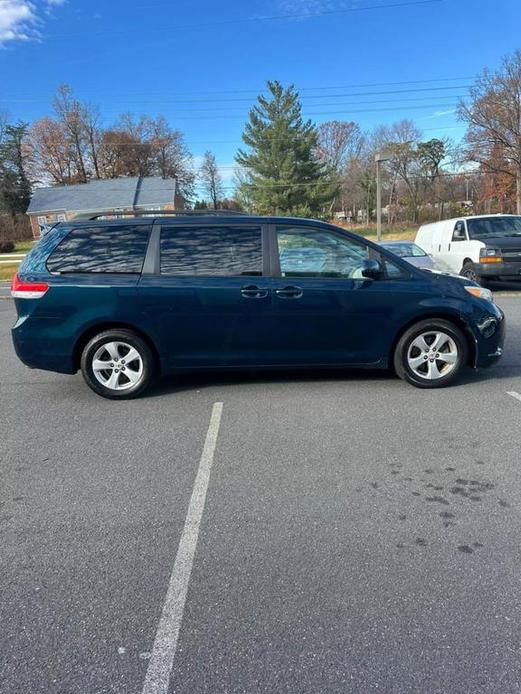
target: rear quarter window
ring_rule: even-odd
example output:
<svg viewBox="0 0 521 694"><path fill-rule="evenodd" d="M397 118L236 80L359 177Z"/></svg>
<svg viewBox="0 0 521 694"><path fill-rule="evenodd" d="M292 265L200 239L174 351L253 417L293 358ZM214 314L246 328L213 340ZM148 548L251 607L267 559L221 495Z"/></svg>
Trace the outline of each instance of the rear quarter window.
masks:
<svg viewBox="0 0 521 694"><path fill-rule="evenodd" d="M50 256L47 262L47 267L50 272L67 273L141 273L147 248L151 226L97 226L73 229L70 233L57 247Z"/></svg>
<svg viewBox="0 0 521 694"><path fill-rule="evenodd" d="M18 275L25 276L36 273L47 273L46 262L55 247L59 244L61 239L68 234L70 228L66 228L57 226L38 240L23 260L18 271Z"/></svg>

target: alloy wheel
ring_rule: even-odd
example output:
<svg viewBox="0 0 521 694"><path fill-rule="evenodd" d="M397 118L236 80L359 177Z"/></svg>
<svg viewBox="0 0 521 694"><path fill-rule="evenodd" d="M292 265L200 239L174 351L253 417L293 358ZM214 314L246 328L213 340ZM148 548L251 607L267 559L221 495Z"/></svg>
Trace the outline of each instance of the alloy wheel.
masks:
<svg viewBox="0 0 521 694"><path fill-rule="evenodd" d="M143 358L136 348L127 343L118 341L110 341L100 346L93 355L91 366L96 380L105 387L117 391L127 390L137 385L142 378L144 369Z"/></svg>
<svg viewBox="0 0 521 694"><path fill-rule="evenodd" d="M470 280L474 281L478 281L478 278L476 273L472 268L468 268L470 269L467 269L462 273L464 277Z"/></svg>
<svg viewBox="0 0 521 694"><path fill-rule="evenodd" d="M459 356L458 346L452 337L441 331L428 331L420 334L411 342L407 352L407 364L413 373L423 379L436 380L448 376L456 367Z"/></svg>

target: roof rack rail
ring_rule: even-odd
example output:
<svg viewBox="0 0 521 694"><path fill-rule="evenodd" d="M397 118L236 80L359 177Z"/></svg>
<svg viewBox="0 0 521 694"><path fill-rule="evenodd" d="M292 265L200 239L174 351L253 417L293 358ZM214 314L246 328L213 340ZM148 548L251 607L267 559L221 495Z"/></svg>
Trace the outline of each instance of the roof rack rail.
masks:
<svg viewBox="0 0 521 694"><path fill-rule="evenodd" d="M211 216L230 215L247 216L247 213L235 210L226 210L222 209L214 210L137 210L139 211L115 210L109 210L99 211L95 213L88 212L79 214L74 217L74 220L87 220L85 221L95 220L105 216L122 217L162 216Z"/></svg>

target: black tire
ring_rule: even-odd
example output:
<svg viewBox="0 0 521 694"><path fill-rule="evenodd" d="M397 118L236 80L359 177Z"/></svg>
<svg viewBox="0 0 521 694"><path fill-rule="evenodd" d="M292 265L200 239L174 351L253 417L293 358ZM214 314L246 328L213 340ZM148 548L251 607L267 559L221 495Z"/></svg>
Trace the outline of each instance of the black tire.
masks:
<svg viewBox="0 0 521 694"><path fill-rule="evenodd" d="M92 338L84 347L81 358L81 371L87 385L95 392L105 398L118 400L134 398L142 394L153 383L156 372L156 363L154 355L147 343L133 331L125 329L115 329L101 332ZM110 356L108 350L101 351L101 355L109 358L108 370L98 370L100 378L96 376L93 366L94 357L98 352L98 360L100 360L99 352L104 346L111 343L123 343L125 346L118 346L118 354L120 361L115 363L120 369L113 369L114 361L110 362ZM132 363L132 367L127 366L125 358L126 348L130 347L137 351L138 357ZM117 389L104 385L100 380L108 379L111 373L116 371L118 380ZM135 377L136 383L131 382Z"/></svg>
<svg viewBox="0 0 521 694"><path fill-rule="evenodd" d="M467 364L468 352L468 345L464 334L454 323L443 319L428 319L419 322L408 328L400 338L396 346L394 356L394 365L397 375L404 380L419 388L438 388L447 386L455 380L463 367ZM413 347L412 343L421 336L432 332L433 333L440 332L448 336L455 346L457 356L455 362L445 376L442 371L450 366L445 363L443 358L435 359L436 354L432 355L432 360L424 355L419 348ZM418 354L415 358L423 357L426 371L430 371L429 362L434 362L436 368L442 375L438 378L432 378L424 377L412 369L409 362L409 354L414 355L414 350L418 350ZM426 341L429 348L434 344ZM423 368L422 364L417 368ZM451 342L447 342L447 347Z"/></svg>
<svg viewBox="0 0 521 694"><path fill-rule="evenodd" d="M471 261L466 261L463 266L460 272L460 275L481 285L481 286L485 286L486 280L479 276L478 275L475 270L474 263Z"/></svg>

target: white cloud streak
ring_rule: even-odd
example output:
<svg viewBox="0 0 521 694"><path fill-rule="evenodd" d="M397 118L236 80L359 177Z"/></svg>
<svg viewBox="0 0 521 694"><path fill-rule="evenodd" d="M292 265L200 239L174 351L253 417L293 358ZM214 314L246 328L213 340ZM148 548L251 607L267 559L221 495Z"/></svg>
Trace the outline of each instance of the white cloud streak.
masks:
<svg viewBox="0 0 521 694"><path fill-rule="evenodd" d="M294 15L296 19L304 19L309 16L310 17L323 13L345 10L348 6L345 2L337 0L279 0L278 4L278 10L285 14ZM357 3L353 3L351 6L355 7Z"/></svg>
<svg viewBox="0 0 521 694"><path fill-rule="evenodd" d="M31 2L31 0L0 0L0 46L5 46L5 44L11 41L21 41L38 40L40 37L39 28L42 23L42 13L47 14L50 8L65 4L66 0L44 0L39 3Z"/></svg>

